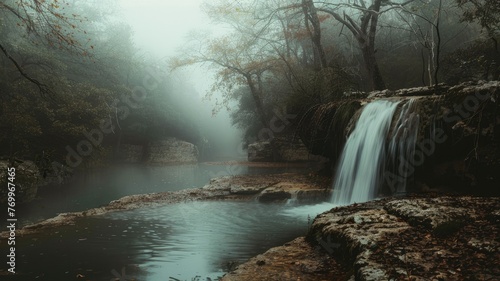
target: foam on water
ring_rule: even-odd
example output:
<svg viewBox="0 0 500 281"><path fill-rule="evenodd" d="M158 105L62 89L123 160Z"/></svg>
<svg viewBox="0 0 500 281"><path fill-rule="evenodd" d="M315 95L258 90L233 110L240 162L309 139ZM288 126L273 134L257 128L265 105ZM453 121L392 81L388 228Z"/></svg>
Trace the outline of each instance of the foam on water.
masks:
<svg viewBox="0 0 500 281"><path fill-rule="evenodd" d="M282 213L283 215L299 219L301 221L306 221L310 219L314 219L317 215L327 211L337 206L335 205L330 202L324 202L319 204L311 205L304 205L291 208L283 210Z"/></svg>

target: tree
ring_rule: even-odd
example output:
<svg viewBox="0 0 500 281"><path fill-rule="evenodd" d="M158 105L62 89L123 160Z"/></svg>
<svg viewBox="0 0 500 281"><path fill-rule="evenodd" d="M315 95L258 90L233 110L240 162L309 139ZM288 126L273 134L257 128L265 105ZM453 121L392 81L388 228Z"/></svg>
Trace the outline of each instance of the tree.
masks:
<svg viewBox="0 0 500 281"><path fill-rule="evenodd" d="M476 0L455 0L463 11L463 21L470 22L476 22L486 31L488 39L492 41L493 45L490 51L485 51L483 55L485 58L485 69L483 78L487 78L491 72L493 79L498 79L499 75L498 72L500 69L500 51L498 42L500 35L500 1Z"/></svg>
<svg viewBox="0 0 500 281"><path fill-rule="evenodd" d="M469 22L477 22L480 26L486 30L489 38L494 41L495 49L498 50L498 43L496 38L499 34L500 30L500 1L476 0L455 0L459 6L463 11L463 20Z"/></svg>
<svg viewBox="0 0 500 281"><path fill-rule="evenodd" d="M172 69L195 64L207 64L218 71L214 74L216 79L208 96L218 92L222 93L222 101L218 101L218 107L226 106L233 97L234 91L242 86L247 87L256 107L257 114L262 126L269 127L269 118L264 106L265 92L265 80L270 78L278 60L274 55L272 45L261 39L265 37L264 33L273 32L265 27L269 25L254 17L249 7L238 1L220 1L214 4L208 5L204 8L210 16L219 22L224 23L232 29L232 34L213 39L200 36L192 42L193 46L179 58L172 59L170 63Z"/></svg>
<svg viewBox="0 0 500 281"><path fill-rule="evenodd" d="M438 0L437 5L430 4L422 5L422 7L413 7L409 9L402 7L400 16L401 20L408 25L413 35L417 37L422 48L422 81L425 86L425 72L427 72L428 84L436 86L439 84L439 78L438 76L440 68L441 53L442 49L441 21L443 6L443 0ZM425 58L424 49L427 53L427 65L425 62ZM427 15L426 10L430 12ZM428 25L428 28L427 28L423 25Z"/></svg>
<svg viewBox="0 0 500 281"><path fill-rule="evenodd" d="M23 29L26 36L32 41L34 41L42 39L42 43L54 48L69 50L78 50L87 54L85 48L76 40L75 35L77 31L85 32L78 29L78 23L83 22L85 19L74 13L69 16L64 11L70 6L69 2L58 0L51 0L47 1L37 0L20 0L16 1L10 0L0 2L0 14L3 20L2 24L6 25L9 24L18 29ZM16 58L12 55L3 39L0 43L0 49L5 57L9 59L21 75L26 79L38 87L40 94L45 95L51 93L51 89L45 84L34 78L24 70Z"/></svg>
<svg viewBox="0 0 500 281"><path fill-rule="evenodd" d="M376 90L381 90L386 88L384 80L380 72L376 57L376 52L375 43L379 18L383 14L393 9L402 7L414 1L410 0L402 3L395 3L385 0L372 0L372 4L368 6L364 0L356 0L351 3L351 1L336 3L325 3L316 10L329 14L349 30L355 38L361 51L365 68L367 72L368 83L371 89ZM354 14L359 14L359 22L356 22L354 18L347 13L354 12ZM342 16L338 11L343 9Z"/></svg>
<svg viewBox="0 0 500 281"><path fill-rule="evenodd" d="M302 0L302 8L305 18L304 23L313 45L314 62L314 66L316 70L323 69L327 67L327 61L324 49L321 40L321 21L318 15L318 12L312 0Z"/></svg>

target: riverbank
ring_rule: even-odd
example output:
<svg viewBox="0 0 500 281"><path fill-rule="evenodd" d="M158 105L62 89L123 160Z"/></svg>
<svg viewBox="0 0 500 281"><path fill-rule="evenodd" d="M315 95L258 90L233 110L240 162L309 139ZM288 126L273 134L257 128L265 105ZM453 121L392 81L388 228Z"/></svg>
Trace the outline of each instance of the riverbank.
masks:
<svg viewBox="0 0 500 281"><path fill-rule="evenodd" d="M500 276L500 239L500 197L444 196L435 194L401 198L390 198L359 204L335 208L315 217L306 237L301 237L252 258L224 276L222 281L287 280L478 280L497 280ZM18 236L36 234L55 228L78 223L79 219L102 215L107 213L193 201L228 200L257 200L261 202L287 202L312 203L330 199L330 179L319 176L288 174L230 176L214 178L204 187L177 191L127 196L101 207L80 212L64 213L50 219L16 230ZM6 238L9 233L3 232L0 237Z"/></svg>
<svg viewBox="0 0 500 281"><path fill-rule="evenodd" d="M261 202L285 202L289 200L295 200L302 203L309 202L309 203L326 200L331 196L329 188L330 182L329 178L320 176L285 173L283 174L257 175L225 176L212 179L210 183L201 188L184 189L178 191L143 194L126 196L101 207L89 209L85 211L62 213L55 217L15 230L18 236L34 234L48 229L77 223L78 219L86 217L102 215L110 212L130 210L140 208L152 207L161 205L201 200L257 200ZM0 233L0 238L7 238L9 233L5 231Z"/></svg>
<svg viewBox="0 0 500 281"><path fill-rule="evenodd" d="M361 280L365 281L386 280L499 280L500 276L500 198L439 196L423 198L418 197L401 199L391 198L365 203L335 208L318 216L314 221L308 235L283 246L274 248L250 260L222 278L223 281L294 280Z"/></svg>

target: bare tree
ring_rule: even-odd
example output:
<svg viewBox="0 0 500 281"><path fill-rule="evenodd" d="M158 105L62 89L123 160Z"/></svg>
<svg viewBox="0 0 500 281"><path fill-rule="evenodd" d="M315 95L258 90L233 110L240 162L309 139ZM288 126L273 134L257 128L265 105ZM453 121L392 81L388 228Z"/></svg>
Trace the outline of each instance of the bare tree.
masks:
<svg viewBox="0 0 500 281"><path fill-rule="evenodd" d="M370 6L363 0L356 0L352 1L348 1L341 1L340 3L318 2L321 6L317 7L317 11L323 12L330 15L348 29L353 35L357 42L362 54L365 68L368 75L368 83L371 89L381 90L386 88L385 83L380 71L376 57L376 50L375 45L378 23L380 15L394 9L403 7L415 0L411 0L401 3L396 3L385 0L371 0ZM358 21L352 16L356 14L360 15Z"/></svg>
<svg viewBox="0 0 500 281"><path fill-rule="evenodd" d="M438 0L437 5L425 5L427 8L413 9L401 8L399 14L401 20L408 26L411 33L417 38L422 50L422 83L427 85L425 77L427 74L428 85L432 85L437 86L439 83L439 75L442 46L441 23L441 19L443 7L443 0ZM430 11L430 15L423 11L424 10Z"/></svg>
<svg viewBox="0 0 500 281"><path fill-rule="evenodd" d="M248 87L256 106L257 112L263 126L269 126L269 119L264 108L264 81L266 74L275 66L276 58L266 55L265 46L261 46L252 38L247 38L238 34L234 34L226 37L199 42L198 51L192 50L185 53L183 57L170 60L171 69L175 69L184 66L196 64L208 64L216 69L216 82L212 85L211 93L222 92L223 98L222 105L226 105L231 98L234 91L238 86L244 86Z"/></svg>
<svg viewBox="0 0 500 281"><path fill-rule="evenodd" d="M304 14L305 20L305 26L308 32L311 41L313 45L314 55L314 65L316 70L322 69L327 67L327 62L325 52L321 40L321 25L320 20L318 16L317 10L312 0L302 0L302 9Z"/></svg>

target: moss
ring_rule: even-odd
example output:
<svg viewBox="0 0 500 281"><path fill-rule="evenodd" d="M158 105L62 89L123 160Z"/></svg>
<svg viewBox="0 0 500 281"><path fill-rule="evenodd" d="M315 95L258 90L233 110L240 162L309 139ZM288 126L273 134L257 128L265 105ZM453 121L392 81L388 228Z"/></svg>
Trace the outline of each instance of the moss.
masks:
<svg viewBox="0 0 500 281"><path fill-rule="evenodd" d="M361 106L359 100L346 100L348 101L333 102L312 106L302 117L298 127L298 131L302 139L312 154L322 155L331 158L336 158L341 151L346 138L348 126L355 114Z"/></svg>

